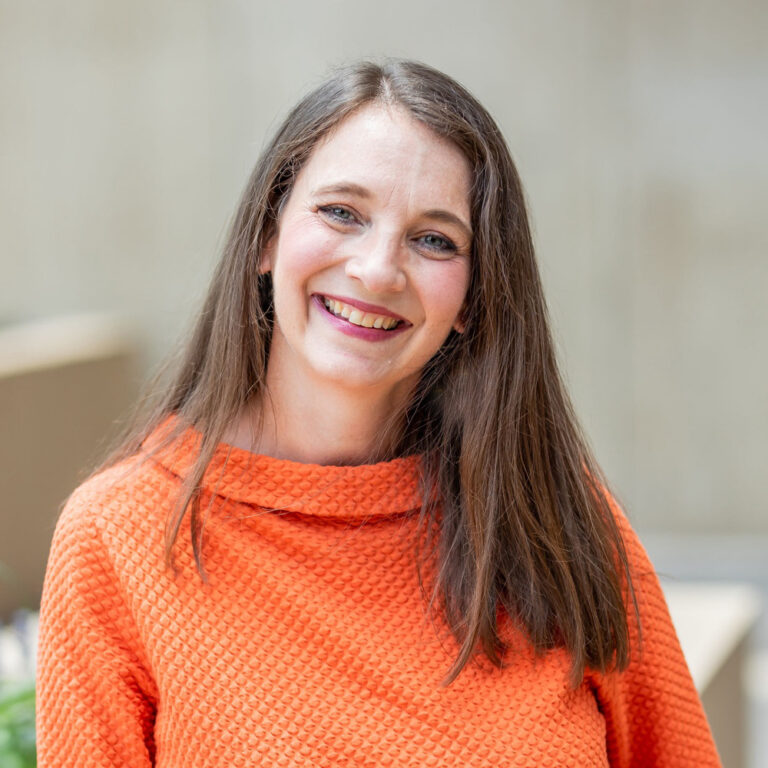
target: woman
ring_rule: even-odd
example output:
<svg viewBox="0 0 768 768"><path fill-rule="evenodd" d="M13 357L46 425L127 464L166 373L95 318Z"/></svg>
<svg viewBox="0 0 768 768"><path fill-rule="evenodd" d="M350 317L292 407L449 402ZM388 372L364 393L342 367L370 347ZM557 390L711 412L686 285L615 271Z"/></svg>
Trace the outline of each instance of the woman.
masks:
<svg viewBox="0 0 768 768"><path fill-rule="evenodd" d="M626 521L609 496L577 426L557 371L520 184L503 138L487 112L457 83L424 65L398 60L381 66L365 62L341 71L297 105L262 156L247 186L197 328L161 400L112 459L70 498L56 529L42 605L39 671L39 736L42 765L310 765L711 766L719 762L652 568Z"/></svg>

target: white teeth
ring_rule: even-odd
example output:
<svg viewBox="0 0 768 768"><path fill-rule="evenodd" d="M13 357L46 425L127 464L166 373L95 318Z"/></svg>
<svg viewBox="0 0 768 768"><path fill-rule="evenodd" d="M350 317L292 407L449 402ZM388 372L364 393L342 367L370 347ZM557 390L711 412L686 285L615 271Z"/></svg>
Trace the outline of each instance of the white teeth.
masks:
<svg viewBox="0 0 768 768"><path fill-rule="evenodd" d="M333 314L348 320L351 323L363 327L390 330L398 325L398 320L391 317L367 313L336 300L323 297L323 302L326 308Z"/></svg>

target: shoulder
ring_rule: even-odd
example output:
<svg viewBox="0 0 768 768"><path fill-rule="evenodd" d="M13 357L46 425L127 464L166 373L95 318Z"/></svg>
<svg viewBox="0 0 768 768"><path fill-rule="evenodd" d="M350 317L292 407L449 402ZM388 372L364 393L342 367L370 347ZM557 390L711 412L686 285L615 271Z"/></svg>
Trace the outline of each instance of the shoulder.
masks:
<svg viewBox="0 0 768 768"><path fill-rule="evenodd" d="M653 654L654 649L666 648L679 655L680 650L664 593L657 573L646 550L626 514L614 498L607 496L618 528L626 556L630 581L627 607L631 638L635 660L647 652Z"/></svg>
<svg viewBox="0 0 768 768"><path fill-rule="evenodd" d="M637 532L634 528L626 511L612 493L603 487L602 493L610 511L612 520L615 524L621 545L624 551L631 578L635 580L643 580L647 578L656 578L654 568Z"/></svg>
<svg viewBox="0 0 768 768"><path fill-rule="evenodd" d="M97 550L111 552L113 556L122 551L144 551L149 542L159 542L162 538L166 517L172 508L179 490L179 479L166 472L153 459L134 455L92 476L76 489L67 500L57 522L53 540L54 548L80 551Z"/></svg>

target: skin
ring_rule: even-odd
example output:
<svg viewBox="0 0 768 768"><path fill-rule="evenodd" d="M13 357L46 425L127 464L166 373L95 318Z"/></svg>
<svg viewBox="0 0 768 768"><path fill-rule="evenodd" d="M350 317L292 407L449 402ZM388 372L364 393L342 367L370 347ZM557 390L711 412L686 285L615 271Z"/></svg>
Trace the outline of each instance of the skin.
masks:
<svg viewBox="0 0 768 768"><path fill-rule="evenodd" d="M261 270L272 272L276 318L267 373L267 397L242 418L231 442L259 453L308 463L329 464L359 463L368 457L388 417L407 402L421 370L453 331L462 332L461 315L469 283L471 171L467 160L456 146L410 116L403 108L374 104L356 111L319 144L298 176L281 214L278 230L263 253ZM392 331L362 331L328 312L322 301L327 295L381 308L375 313L400 319Z"/></svg>

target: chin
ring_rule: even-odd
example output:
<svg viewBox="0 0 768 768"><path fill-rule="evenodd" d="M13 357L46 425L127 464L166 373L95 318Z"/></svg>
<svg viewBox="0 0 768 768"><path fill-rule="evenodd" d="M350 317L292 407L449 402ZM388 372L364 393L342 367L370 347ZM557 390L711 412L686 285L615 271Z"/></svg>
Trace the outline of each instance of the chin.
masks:
<svg viewBox="0 0 768 768"><path fill-rule="evenodd" d="M335 385L341 390L347 391L356 389L367 390L374 388L387 388L386 377L379 371L348 365L324 365L315 367L315 374L329 385Z"/></svg>
<svg viewBox="0 0 768 768"><path fill-rule="evenodd" d="M315 360L312 367L316 377L328 385L335 386L341 391L349 392L356 390L367 391L376 390L380 393L389 390L394 394L404 387L409 388L404 382L393 377L391 369L387 366L383 366L380 361L374 362L363 361L358 358L351 359L345 356L336 357L325 357L321 360Z"/></svg>

